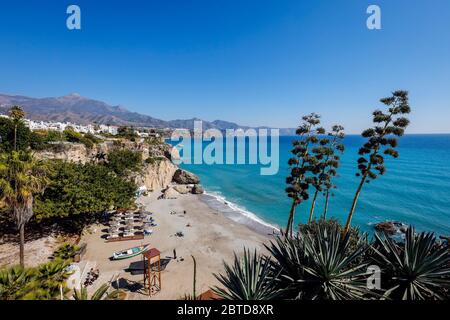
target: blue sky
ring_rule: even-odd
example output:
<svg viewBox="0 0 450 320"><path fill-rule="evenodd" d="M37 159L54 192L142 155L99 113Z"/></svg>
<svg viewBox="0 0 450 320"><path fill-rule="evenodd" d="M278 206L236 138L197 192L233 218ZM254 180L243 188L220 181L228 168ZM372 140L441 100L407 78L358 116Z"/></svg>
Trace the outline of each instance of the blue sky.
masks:
<svg viewBox="0 0 450 320"><path fill-rule="evenodd" d="M163 119L173 119L198 117L208 120L223 119L246 125L265 125L294 128L302 115L313 111L321 113L326 124L341 123L353 134L370 124L370 112L378 106L377 99L396 89L410 89L412 110L410 132L450 132L450 1L446 0L344 0L284 1L246 0L82 1L15 0L2 3L0 9L0 92L40 97L64 95L73 92ZM80 5L82 14L82 31L69 31L66 27L66 7L71 4ZM382 31L371 31L366 28L366 10L369 4L378 4L382 11Z"/></svg>

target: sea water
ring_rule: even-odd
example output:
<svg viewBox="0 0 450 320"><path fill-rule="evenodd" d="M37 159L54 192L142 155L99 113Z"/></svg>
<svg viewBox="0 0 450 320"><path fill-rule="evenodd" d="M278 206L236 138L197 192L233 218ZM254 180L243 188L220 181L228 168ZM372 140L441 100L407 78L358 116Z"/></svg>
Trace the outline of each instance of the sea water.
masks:
<svg viewBox="0 0 450 320"><path fill-rule="evenodd" d="M398 150L401 156L395 160L386 155L386 173L363 187L352 222L364 231L371 232L375 223L389 220L393 220L416 226L417 230L430 231L446 235L450 235L450 135L406 135L400 139ZM260 165L237 164L231 165L181 164L181 167L198 175L206 191L202 199L212 207L234 220L256 228L267 226L285 227L291 203L285 192L285 179L289 173L288 160L294 137L280 137L279 145L280 159L280 166L278 174L270 176L260 175ZM356 176L357 170L358 149L365 142L361 136L351 135L345 138L344 143L346 148L335 182L337 186L330 199L327 217L334 217L345 223L359 180ZM308 219L311 202L307 200L296 209L295 223L304 222ZM318 196L315 212L316 217L322 216L324 209L324 196ZM204 142L204 147L210 142Z"/></svg>

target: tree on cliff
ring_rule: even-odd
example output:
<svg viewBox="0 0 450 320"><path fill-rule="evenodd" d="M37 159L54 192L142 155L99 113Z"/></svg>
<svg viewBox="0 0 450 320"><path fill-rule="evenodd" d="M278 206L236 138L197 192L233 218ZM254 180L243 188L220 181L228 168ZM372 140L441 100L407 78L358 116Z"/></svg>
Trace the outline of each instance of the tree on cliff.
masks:
<svg viewBox="0 0 450 320"><path fill-rule="evenodd" d="M288 186L285 190L289 198L293 199L288 219L286 230L286 234L292 235L295 212L297 206L309 198L308 190L310 181L308 179L307 174L310 170L311 155L311 149L319 140L318 135L322 134L326 131L318 126L320 123L320 116L314 113L302 117L303 123L296 129L296 134L301 138L293 141L293 148L291 152L293 156L288 160L288 164L291 170L290 175L285 179Z"/></svg>
<svg viewBox="0 0 450 320"><path fill-rule="evenodd" d="M394 91L391 96L380 100L381 103L388 107L387 113L377 109L373 114L374 127L368 129L362 132L362 136L368 139L366 143L359 149L358 170L357 176L361 178L355 194L347 220L344 233L349 231L352 219L360 193L364 184L376 179L379 175L383 175L386 171L384 158L383 154L397 158L400 154L394 149L398 146L398 141L396 137L402 136L410 121L402 115L410 113L410 109L408 95L408 91Z"/></svg>

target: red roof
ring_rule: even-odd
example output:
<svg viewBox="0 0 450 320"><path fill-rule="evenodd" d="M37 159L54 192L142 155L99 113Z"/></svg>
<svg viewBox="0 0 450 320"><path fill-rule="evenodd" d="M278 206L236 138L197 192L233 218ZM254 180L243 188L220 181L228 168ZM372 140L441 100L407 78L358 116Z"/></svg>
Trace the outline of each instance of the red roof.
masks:
<svg viewBox="0 0 450 320"><path fill-rule="evenodd" d="M160 255L161 252L157 249L156 248L152 248L149 250L144 252L143 255L145 258L150 259Z"/></svg>

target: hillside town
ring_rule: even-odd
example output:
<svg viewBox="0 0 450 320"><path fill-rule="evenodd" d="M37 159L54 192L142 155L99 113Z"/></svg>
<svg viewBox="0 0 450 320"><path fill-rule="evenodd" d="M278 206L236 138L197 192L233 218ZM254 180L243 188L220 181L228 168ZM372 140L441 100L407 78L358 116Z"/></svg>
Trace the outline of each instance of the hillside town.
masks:
<svg viewBox="0 0 450 320"><path fill-rule="evenodd" d="M99 124L92 124L84 125L67 122L38 121L36 121L29 119L23 119L24 123L30 130L35 131L40 130L51 131L64 132L67 128L71 128L75 131L80 133L103 134L113 135L113 136L117 135L120 127L111 125ZM156 130L152 128L140 128L138 129L134 129L134 132L140 137L145 138L150 137L154 137L158 138L166 131L170 131L170 129L159 129L157 133ZM9 115L0 115L0 117L5 118L9 118Z"/></svg>

